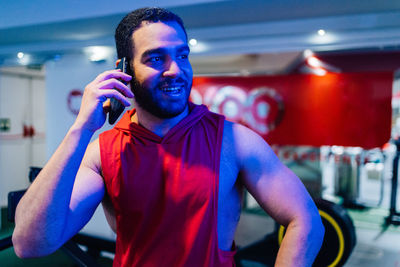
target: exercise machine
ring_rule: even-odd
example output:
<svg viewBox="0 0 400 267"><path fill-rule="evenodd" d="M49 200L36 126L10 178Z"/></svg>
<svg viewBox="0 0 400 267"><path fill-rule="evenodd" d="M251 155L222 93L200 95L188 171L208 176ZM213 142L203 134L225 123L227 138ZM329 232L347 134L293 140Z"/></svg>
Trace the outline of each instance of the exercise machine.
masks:
<svg viewBox="0 0 400 267"><path fill-rule="evenodd" d="M63 245L60 249L70 257L78 267L97 267L101 266L96 262L102 251L115 253L115 242L108 240L84 234L78 233ZM14 223L15 213L16 208L19 202L26 190L21 190L17 191L9 192L8 197L7 216L8 222ZM0 251L7 249L13 246L12 241L12 236L10 235L0 240ZM31 183L41 170L41 168L31 167L29 174L29 179ZM80 247L83 246L87 248L86 252Z"/></svg>
<svg viewBox="0 0 400 267"><path fill-rule="evenodd" d="M322 221L325 228L325 234L322 246L314 262L313 266L318 267L328 267L343 266L348 259L356 243L356 239L355 228L350 217L342 206L323 199L316 199L315 202L321 216ZM245 247L239 249L235 257L236 262L238 267L253 266L257 263L261 266L274 266L277 253L284 236L285 230L283 226L277 225L276 229L273 233L268 234L262 239Z"/></svg>
<svg viewBox="0 0 400 267"><path fill-rule="evenodd" d="M391 225L396 225L396 226L400 225L400 212L396 210L398 209L396 204L397 200L398 182L398 171L400 155L400 138L393 140L393 142L396 147L396 152L395 156L393 160L393 166L392 179L391 190L390 205L389 214L387 218L386 216L385 222L386 226Z"/></svg>

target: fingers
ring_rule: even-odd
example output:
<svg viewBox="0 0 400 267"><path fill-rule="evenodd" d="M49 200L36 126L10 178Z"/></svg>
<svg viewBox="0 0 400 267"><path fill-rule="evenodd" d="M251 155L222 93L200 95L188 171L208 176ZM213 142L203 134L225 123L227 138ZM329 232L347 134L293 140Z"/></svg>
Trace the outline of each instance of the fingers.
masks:
<svg viewBox="0 0 400 267"><path fill-rule="evenodd" d="M103 89L102 92L102 96L105 97L110 98L112 97L118 100L122 104L127 107L131 105L130 101L124 96L116 90L114 89ZM103 107L108 107L106 106L110 104L105 102L109 101L110 100L106 100L106 101L102 103L104 103Z"/></svg>
<svg viewBox="0 0 400 267"><path fill-rule="evenodd" d="M114 78L115 79L119 79L125 82L129 82L132 78L130 75L123 72L119 69L115 69L115 70L106 71L98 75L95 80L96 82L100 82Z"/></svg>
<svg viewBox="0 0 400 267"><path fill-rule="evenodd" d="M102 73L86 86L82 98L81 108L77 117L76 122L87 129L94 131L102 127L106 119L106 114L110 109L109 98L114 98L126 107L131 105L129 98L133 98L133 94L127 85L123 84L129 82L132 78L131 76L118 70L110 70Z"/></svg>
<svg viewBox="0 0 400 267"><path fill-rule="evenodd" d="M129 88L129 87L119 80L118 80L114 78L109 78L111 79L105 80L99 83L99 89L115 89L125 96L130 98L134 97L133 93L132 92Z"/></svg>
<svg viewBox="0 0 400 267"><path fill-rule="evenodd" d="M106 71L98 75L93 83L98 85L94 86L102 91L105 90L116 89L112 92L113 96L126 106L125 103L130 102L121 96L131 98L135 96L126 84L133 78L131 76L123 72L119 69L114 70ZM105 94L105 92L99 93L104 96L110 97L111 92L110 91ZM122 94L122 96L118 95L118 94Z"/></svg>
<svg viewBox="0 0 400 267"><path fill-rule="evenodd" d="M105 102L107 99L112 97L116 99L125 106L130 106L131 104L128 98L132 98L135 96L130 89L125 83L127 83L133 78L127 74L122 72L118 69L106 71L98 75L95 80L88 85L88 89L92 92L94 97L99 99L103 104L103 108L106 113L109 108L109 103Z"/></svg>

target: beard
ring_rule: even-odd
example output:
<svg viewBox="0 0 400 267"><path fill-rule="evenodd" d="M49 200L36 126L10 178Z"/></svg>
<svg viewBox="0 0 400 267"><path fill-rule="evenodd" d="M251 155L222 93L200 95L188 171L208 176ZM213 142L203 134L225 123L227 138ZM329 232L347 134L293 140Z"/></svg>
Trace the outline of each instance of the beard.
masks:
<svg viewBox="0 0 400 267"><path fill-rule="evenodd" d="M134 94L135 98L135 102L143 109L155 116L162 119L169 119L177 116L183 112L187 108L190 91L190 87L186 82L185 85L186 85L184 90L186 95L181 100L180 98L179 103L173 103L169 104L167 103L162 103L161 99L157 99L155 90L160 90L157 88L147 88L143 86L140 82L139 83L133 75L131 82L130 80L131 89Z"/></svg>

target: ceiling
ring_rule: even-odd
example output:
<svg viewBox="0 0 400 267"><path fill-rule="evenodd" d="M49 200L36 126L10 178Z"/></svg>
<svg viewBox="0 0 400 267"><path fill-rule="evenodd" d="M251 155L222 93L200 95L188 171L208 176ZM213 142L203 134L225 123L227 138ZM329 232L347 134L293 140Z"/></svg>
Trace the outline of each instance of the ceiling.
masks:
<svg viewBox="0 0 400 267"><path fill-rule="evenodd" d="M347 63L345 56L353 56L352 60L367 62L368 55L374 54L379 66L386 64L392 68L398 68L398 51L400 51L400 1L364 0L338 0L334 1L320 0L282 0L278 1L256 0L217 1L205 0L137 1L120 0L116 6L113 1L97 0L80 1L74 0L47 1L43 0L30 1L3 1L0 10L0 66L11 66L19 64L16 54L21 51L31 56L31 64L41 65L45 62L69 53L82 53L84 46L114 46L113 36L115 27L125 14L134 9L143 6L163 6L175 12L183 18L190 38L196 38L199 43L192 50L192 62L197 73L280 73L298 69L303 59L303 50L310 49L319 55L330 59L332 64L338 64L340 69L360 68L360 64ZM324 29L326 33L323 37L316 33L320 29ZM386 63L380 63L383 52Z"/></svg>

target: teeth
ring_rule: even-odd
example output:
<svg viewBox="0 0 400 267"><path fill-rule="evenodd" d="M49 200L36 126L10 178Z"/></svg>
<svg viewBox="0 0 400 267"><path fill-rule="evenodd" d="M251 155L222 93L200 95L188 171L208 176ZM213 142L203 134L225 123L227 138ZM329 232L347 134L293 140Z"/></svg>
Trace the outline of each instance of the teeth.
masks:
<svg viewBox="0 0 400 267"><path fill-rule="evenodd" d="M171 93L175 93L179 91L180 91L181 87L170 87L166 88L162 88L162 91Z"/></svg>

